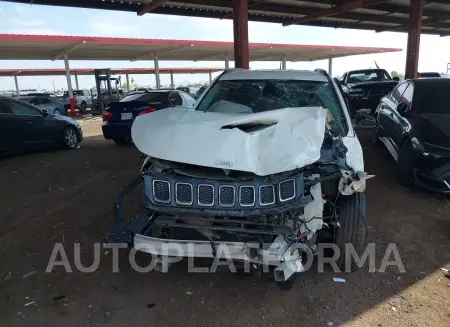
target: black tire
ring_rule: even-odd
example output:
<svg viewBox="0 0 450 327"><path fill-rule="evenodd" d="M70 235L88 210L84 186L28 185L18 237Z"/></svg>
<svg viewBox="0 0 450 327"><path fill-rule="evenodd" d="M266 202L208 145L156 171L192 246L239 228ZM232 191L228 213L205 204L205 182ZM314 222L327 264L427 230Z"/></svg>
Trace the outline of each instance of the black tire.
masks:
<svg viewBox="0 0 450 327"><path fill-rule="evenodd" d="M405 186L412 186L414 183L414 175L413 171L416 159L412 146L410 141L405 141L401 147L398 153L397 168L397 175L400 183Z"/></svg>
<svg viewBox="0 0 450 327"><path fill-rule="evenodd" d="M87 106L86 102L82 101L84 102L81 102L80 107L80 109L79 109L82 114L85 114L86 112Z"/></svg>
<svg viewBox="0 0 450 327"><path fill-rule="evenodd" d="M346 244L351 243L359 257L363 254L367 246L367 240L368 228L366 218L366 208L365 193L358 192L348 196L341 195L337 204L339 208L338 210L340 227L336 230L335 237L335 244L339 247L340 253L337 263L338 266L341 271L349 272L348 267L351 271L355 271L358 267L352 255L347 258ZM350 263L347 268L346 263L347 259Z"/></svg>
<svg viewBox="0 0 450 327"><path fill-rule="evenodd" d="M65 148L70 149L74 149L78 147L79 141L75 128L71 127L66 127L63 132L63 144Z"/></svg>
<svg viewBox="0 0 450 327"><path fill-rule="evenodd" d="M58 109L54 109L53 114L56 115L61 115L61 111Z"/></svg>

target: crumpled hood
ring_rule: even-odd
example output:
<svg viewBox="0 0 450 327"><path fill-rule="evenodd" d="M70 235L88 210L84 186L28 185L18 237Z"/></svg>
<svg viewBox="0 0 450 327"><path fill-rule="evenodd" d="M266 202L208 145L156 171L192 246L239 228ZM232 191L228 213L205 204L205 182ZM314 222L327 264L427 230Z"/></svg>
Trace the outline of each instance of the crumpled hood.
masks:
<svg viewBox="0 0 450 327"><path fill-rule="evenodd" d="M177 162L203 166L250 172L263 176L291 170L313 163L319 159L325 131L326 115L326 110L320 107L306 107L302 108L289 108L250 114L229 114L198 111L176 108L170 108L137 117L132 127L132 139L137 148L142 152L152 157Z"/></svg>

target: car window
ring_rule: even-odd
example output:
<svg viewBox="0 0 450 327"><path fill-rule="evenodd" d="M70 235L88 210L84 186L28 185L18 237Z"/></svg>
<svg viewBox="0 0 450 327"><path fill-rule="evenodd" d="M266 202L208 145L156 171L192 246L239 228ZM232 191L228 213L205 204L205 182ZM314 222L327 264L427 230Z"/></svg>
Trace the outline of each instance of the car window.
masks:
<svg viewBox="0 0 450 327"><path fill-rule="evenodd" d="M28 102L33 105L39 105L40 103L39 98L38 98L34 97L36 98L31 98Z"/></svg>
<svg viewBox="0 0 450 327"><path fill-rule="evenodd" d="M380 81L391 80L390 76L388 74L385 70L367 70L363 71L359 71L351 72L350 71L347 83L355 83L369 81Z"/></svg>
<svg viewBox="0 0 450 327"><path fill-rule="evenodd" d="M12 111L15 115L23 115L38 116L42 116L42 114L40 110L27 105L24 103L22 103L14 101L10 101L9 105Z"/></svg>
<svg viewBox="0 0 450 327"><path fill-rule="evenodd" d="M41 104L48 104L52 103L51 99L50 98L42 97L40 99Z"/></svg>
<svg viewBox="0 0 450 327"><path fill-rule="evenodd" d="M180 92L181 96L183 97L184 103L185 105L190 106L194 106L196 102L194 98L193 98L188 94L184 92Z"/></svg>
<svg viewBox="0 0 450 327"><path fill-rule="evenodd" d="M414 91L414 85L411 83L409 83L409 84L402 96L401 95L400 101L407 104L410 104L412 100Z"/></svg>
<svg viewBox="0 0 450 327"><path fill-rule="evenodd" d="M12 114L13 112L10 105L10 102L6 100L0 100L0 114Z"/></svg>
<svg viewBox="0 0 450 327"><path fill-rule="evenodd" d="M419 113L428 114L446 115L450 115L450 109L449 105L450 99L450 92L447 91L450 89L450 80L442 79L442 81L430 83L416 83L415 88L413 106L412 110Z"/></svg>
<svg viewBox="0 0 450 327"><path fill-rule="evenodd" d="M403 83L399 85L392 91L392 100L397 103L399 102L401 97L405 91L409 83Z"/></svg>
<svg viewBox="0 0 450 327"><path fill-rule="evenodd" d="M90 97L90 92L87 90L85 90L84 93L85 96Z"/></svg>
<svg viewBox="0 0 450 327"><path fill-rule="evenodd" d="M172 105L181 106L183 105L183 102L181 97L179 93L177 92L170 92L169 97L169 101Z"/></svg>
<svg viewBox="0 0 450 327"><path fill-rule="evenodd" d="M334 119L332 124L342 132L346 133L346 121L345 116L333 84L328 82L301 80L274 80L222 80L216 81L199 102L195 110L201 111L231 113L235 114L254 113L286 108L299 108L300 111L302 107L322 107L329 110Z"/></svg>

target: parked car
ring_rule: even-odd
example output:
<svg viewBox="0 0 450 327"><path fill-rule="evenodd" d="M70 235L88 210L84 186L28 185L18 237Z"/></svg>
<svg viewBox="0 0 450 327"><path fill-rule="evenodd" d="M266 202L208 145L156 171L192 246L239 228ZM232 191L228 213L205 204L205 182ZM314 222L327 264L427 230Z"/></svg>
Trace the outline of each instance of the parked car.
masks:
<svg viewBox="0 0 450 327"><path fill-rule="evenodd" d="M29 95L25 96L22 96L18 98L20 100L28 103L37 107L41 109L45 109L50 113L56 115L66 115L66 110L63 104L64 103L59 102L54 98L48 96L40 95Z"/></svg>
<svg viewBox="0 0 450 327"><path fill-rule="evenodd" d="M366 69L347 72L341 77L339 79L345 97L349 107L350 115L352 119L356 117L356 112L361 109L370 109L373 114L381 98L387 94L398 84L399 78L392 78L386 70L382 69Z"/></svg>
<svg viewBox="0 0 450 327"><path fill-rule="evenodd" d="M77 110L78 108L81 113L85 113L87 108L92 106L93 99L90 90L84 89L86 90L73 90L73 94L75 101L75 107ZM63 100L64 106L66 109L70 109L70 102L69 95L68 91L65 91L63 96Z"/></svg>
<svg viewBox="0 0 450 327"><path fill-rule="evenodd" d="M420 78L432 78L441 77L441 74L436 72L423 72L421 73L419 72L417 77Z"/></svg>
<svg viewBox="0 0 450 327"><path fill-rule="evenodd" d="M259 272L265 264L275 267L275 281L288 282L294 273L304 271L302 260L305 251L312 254L317 242L333 239L341 250L337 265L344 267L347 258L349 269L356 267L344 248L350 241L359 257L364 252L367 239L367 219L365 213L365 175L362 149L350 122L346 106L335 84L325 71L266 71L230 69L219 76L192 110L180 108L170 108L137 117L132 127L133 142L142 153L148 155L133 186L144 183L143 212L130 224L122 223L122 197L115 211L117 230L106 238L108 242L134 242L136 249L158 255L163 254L166 244L185 251L177 251L177 256L213 258L220 252L228 254L226 259L248 261ZM132 194L130 185L123 194Z"/></svg>
<svg viewBox="0 0 450 327"><path fill-rule="evenodd" d="M374 130L374 140L376 144L384 144L397 162L397 175L401 183L408 185L416 184L430 190L445 193L450 193L450 111L449 107L450 97L450 80L442 78L425 78L427 79L406 80L402 82L389 94L382 99L376 111L377 126Z"/></svg>
<svg viewBox="0 0 450 327"><path fill-rule="evenodd" d="M102 126L103 134L106 139L112 139L117 145L131 142L131 127L134 121L137 116L157 111L166 108L176 106L181 106L191 108L195 105L195 100L189 95L183 92L176 90L155 90L151 91L139 91L127 96L118 102L110 103L105 109L103 113L103 122Z"/></svg>
<svg viewBox="0 0 450 327"><path fill-rule="evenodd" d="M0 155L11 154L35 151L37 150L58 147L64 147L70 149L76 148L83 138L82 130L79 124L67 116L49 114L46 109L40 109L28 103L7 97L0 97Z"/></svg>

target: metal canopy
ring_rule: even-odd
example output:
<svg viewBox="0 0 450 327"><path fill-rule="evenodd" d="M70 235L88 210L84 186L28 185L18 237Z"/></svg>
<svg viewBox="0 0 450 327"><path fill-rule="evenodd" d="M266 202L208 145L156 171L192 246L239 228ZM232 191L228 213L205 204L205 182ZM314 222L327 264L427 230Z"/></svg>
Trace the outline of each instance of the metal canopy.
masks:
<svg viewBox="0 0 450 327"><path fill-rule="evenodd" d="M248 16L249 20L255 21L279 23L285 25L296 24L337 28L344 28L368 30L407 32L410 0L254 0L249 1ZM135 12L140 15L150 13L228 19L232 18L232 0L183 0L175 1L153 0L130 0L118 1L92 0L88 1L82 0L63 1L59 0L7 0L13 2L76 7L114 10ZM429 34L435 34L443 36L450 35L450 0L424 0L422 33Z"/></svg>
<svg viewBox="0 0 450 327"><path fill-rule="evenodd" d="M67 52L70 60L151 60L156 57L160 60L218 61L223 61L225 57L234 60L233 42L194 41L186 40L142 39L48 35L34 35L0 34L0 59L47 60L53 60L62 59ZM362 47L287 44L250 43L250 61L277 61L284 58L288 61L308 61L363 54L380 53L399 51L403 49Z"/></svg>
<svg viewBox="0 0 450 327"><path fill-rule="evenodd" d="M15 76L50 76L65 75L65 69L0 69L0 77ZM207 74L222 71L224 68L159 68L159 74ZM155 74L155 70L152 68L112 68L110 71L112 75L125 74ZM94 69L90 68L75 68L70 70L70 74L75 75L94 75Z"/></svg>

